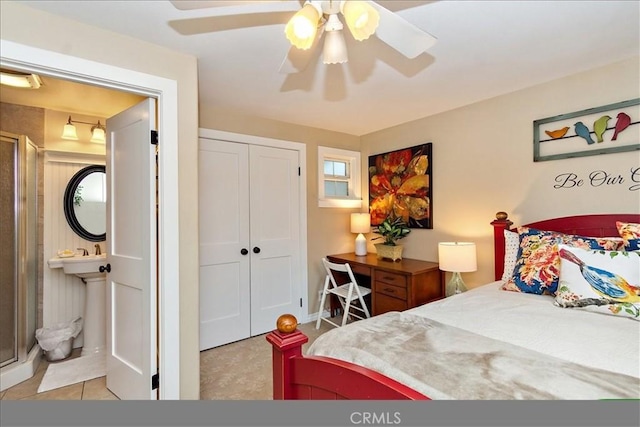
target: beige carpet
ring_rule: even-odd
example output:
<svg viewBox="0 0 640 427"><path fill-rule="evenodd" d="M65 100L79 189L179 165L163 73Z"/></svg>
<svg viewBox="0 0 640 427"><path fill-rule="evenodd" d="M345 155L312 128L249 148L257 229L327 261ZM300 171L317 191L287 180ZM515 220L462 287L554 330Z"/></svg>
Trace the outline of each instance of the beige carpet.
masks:
<svg viewBox="0 0 640 427"><path fill-rule="evenodd" d="M272 400L272 358L271 354L272 348L265 338L266 334L200 352L200 399L205 400ZM315 330L315 322L301 325L298 328L309 337L309 342L303 346L303 352L319 336L333 327L322 321L320 330Z"/></svg>
<svg viewBox="0 0 640 427"><path fill-rule="evenodd" d="M41 383L37 391L39 393L77 383L86 381L106 375L106 359L104 354L98 354L79 357L49 364Z"/></svg>

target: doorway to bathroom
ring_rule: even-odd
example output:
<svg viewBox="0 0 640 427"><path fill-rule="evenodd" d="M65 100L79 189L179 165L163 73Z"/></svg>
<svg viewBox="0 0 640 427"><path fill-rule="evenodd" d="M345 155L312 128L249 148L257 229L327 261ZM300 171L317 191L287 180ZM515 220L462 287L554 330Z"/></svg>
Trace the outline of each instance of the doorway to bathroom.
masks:
<svg viewBox="0 0 640 427"><path fill-rule="evenodd" d="M136 214L145 215L155 226L157 222L159 252L147 247L149 258L155 261L146 267L155 276L157 269L157 281L153 284L156 292L150 292L141 303L147 308L144 312L146 326L130 325L149 338L140 348L137 356L147 361L145 370L147 391L146 398L175 399L180 397L179 384L179 359L178 272L178 249L174 242L178 242L177 209L177 85L175 81L158 76L150 75L38 49L3 40L0 59L2 66L10 68L88 84L141 94L158 100L157 113L161 119L158 123L159 134L163 135L161 147L158 151L158 162L157 177L159 189L157 212L139 212L129 211L129 215ZM153 390L151 378L158 372L161 379L159 390ZM114 322L128 322L114 311ZM120 349L119 356L131 355L130 350ZM107 152L107 162L115 154ZM118 203L118 195L114 195L114 202ZM107 377L114 375L107 371ZM114 227L120 226L114 221ZM164 241L173 243L164 245Z"/></svg>

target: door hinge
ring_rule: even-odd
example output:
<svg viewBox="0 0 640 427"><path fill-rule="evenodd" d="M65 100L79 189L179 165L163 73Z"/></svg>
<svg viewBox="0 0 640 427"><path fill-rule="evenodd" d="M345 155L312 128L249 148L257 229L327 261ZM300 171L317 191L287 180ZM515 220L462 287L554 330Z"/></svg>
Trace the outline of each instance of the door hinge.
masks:
<svg viewBox="0 0 640 427"><path fill-rule="evenodd" d="M152 145L158 145L158 131L154 130L151 130L151 136L150 141Z"/></svg>
<svg viewBox="0 0 640 427"><path fill-rule="evenodd" d="M298 175L301 176L301 169L302 168L298 167Z"/></svg>
<svg viewBox="0 0 640 427"><path fill-rule="evenodd" d="M151 384L152 390L158 389L159 387L159 373L154 374L151 379Z"/></svg>
<svg viewBox="0 0 640 427"><path fill-rule="evenodd" d="M302 298L300 298L299 302L301 309L303 305L303 303Z"/></svg>

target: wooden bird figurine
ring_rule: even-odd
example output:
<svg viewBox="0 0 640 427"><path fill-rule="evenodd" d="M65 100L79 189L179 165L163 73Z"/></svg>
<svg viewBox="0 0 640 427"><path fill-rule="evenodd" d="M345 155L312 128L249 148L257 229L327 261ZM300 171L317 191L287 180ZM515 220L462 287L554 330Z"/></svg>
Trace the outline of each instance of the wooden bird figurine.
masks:
<svg viewBox="0 0 640 427"><path fill-rule="evenodd" d="M574 124L575 131L577 136L581 137L586 140L588 144L593 144L596 142L591 138L589 129L580 121Z"/></svg>
<svg viewBox="0 0 640 427"><path fill-rule="evenodd" d="M549 131L545 130L546 134L553 139L557 139L563 137L567 132L569 128L570 127L564 127L562 128L557 130Z"/></svg>
<svg viewBox="0 0 640 427"><path fill-rule="evenodd" d="M606 115L604 115L595 121L593 125L594 132L597 138L597 142L599 143L603 142L603 135L606 130L607 130L608 122L611 118L610 116Z"/></svg>
<svg viewBox="0 0 640 427"><path fill-rule="evenodd" d="M627 302L631 303L640 302L640 297L637 293L639 289L638 286L632 286L622 277L616 274L594 267L588 266L574 254L564 249L560 249L559 253L560 257L565 259L578 265L583 276L587 282L599 295L617 302Z"/></svg>
<svg viewBox="0 0 640 427"><path fill-rule="evenodd" d="M614 134L612 138L612 142L613 141L617 140L617 137L619 133L620 133L628 127L630 126L631 120L630 116L623 112L621 112L617 114L617 119L614 130Z"/></svg>

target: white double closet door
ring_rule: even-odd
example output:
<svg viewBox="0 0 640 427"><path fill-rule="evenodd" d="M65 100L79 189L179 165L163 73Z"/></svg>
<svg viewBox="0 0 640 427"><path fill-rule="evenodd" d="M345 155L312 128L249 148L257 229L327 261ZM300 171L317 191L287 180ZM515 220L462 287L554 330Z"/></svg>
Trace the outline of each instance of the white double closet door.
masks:
<svg viewBox="0 0 640 427"><path fill-rule="evenodd" d="M200 351L274 330L278 316L285 313L299 314L301 305L300 214L299 200L300 194L299 153L295 150L201 138L199 153L199 181Z"/></svg>

